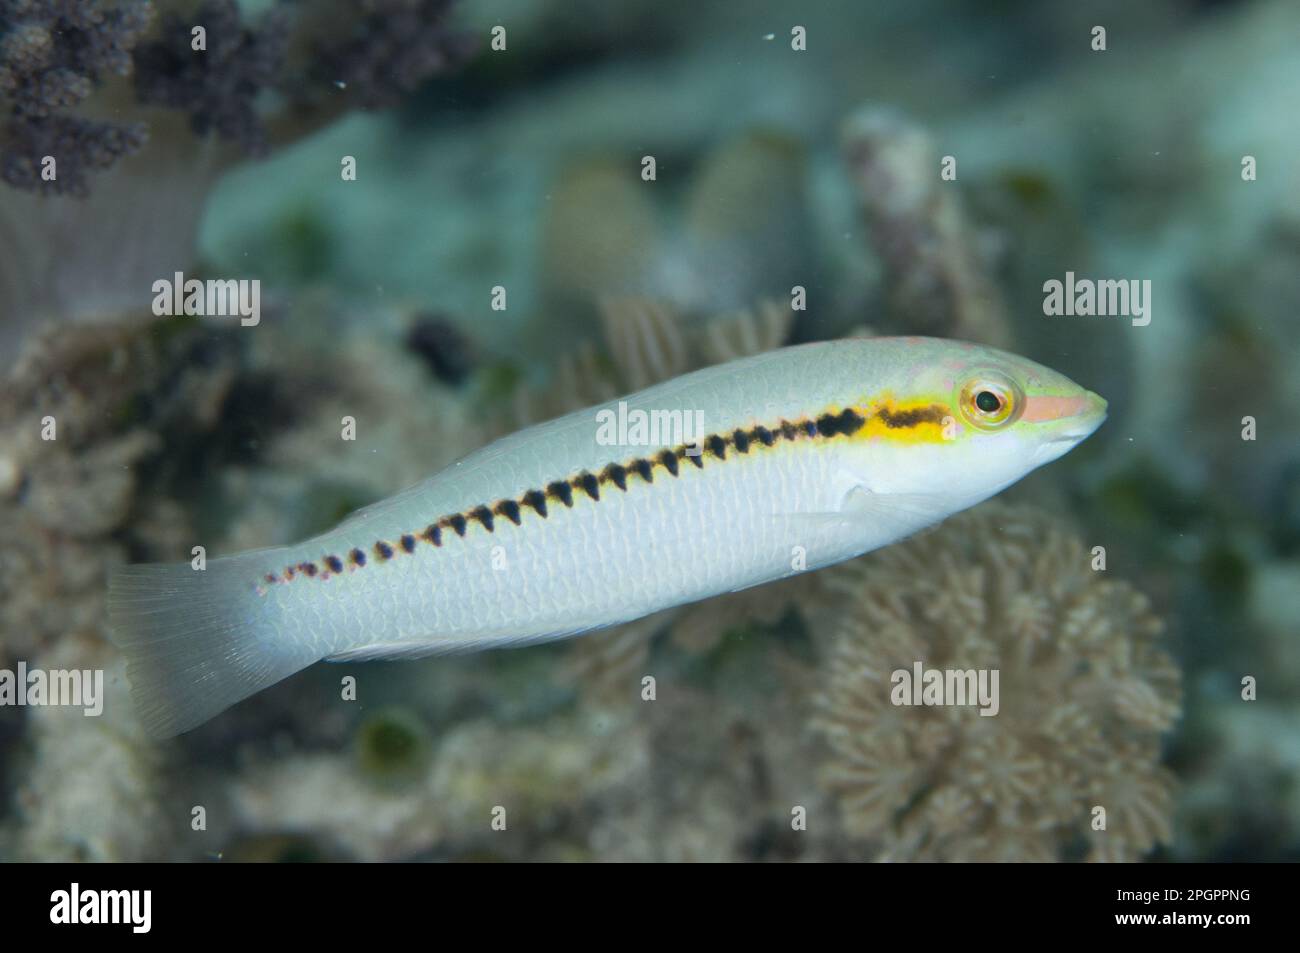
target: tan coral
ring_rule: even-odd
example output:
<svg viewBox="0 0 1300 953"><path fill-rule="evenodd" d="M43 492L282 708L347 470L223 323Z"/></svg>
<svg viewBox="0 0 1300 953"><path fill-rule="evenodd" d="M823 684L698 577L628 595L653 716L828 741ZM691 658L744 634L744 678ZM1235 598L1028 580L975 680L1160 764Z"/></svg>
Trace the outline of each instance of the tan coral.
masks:
<svg viewBox="0 0 1300 953"><path fill-rule="evenodd" d="M98 670L103 672L102 714L86 715L80 707L40 706L28 709L32 763L16 793L17 823L14 839L17 858L28 861L134 862L170 858L179 824L176 805L167 803L162 781L166 758L135 719L122 666L113 650L91 637L66 637L30 663L41 670Z"/></svg>
<svg viewBox="0 0 1300 953"><path fill-rule="evenodd" d="M763 586L719 596L687 606L678 612L671 625L671 636L673 644L690 652L698 653L708 651L715 647L728 632L752 626L768 628L779 623L792 604L810 595L815 583L813 577L793 577Z"/></svg>
<svg viewBox="0 0 1300 953"><path fill-rule="evenodd" d="M1139 592L1091 568L1088 550L1059 520L1038 510L992 503L957 517L926 535L826 572L832 607L824 643L824 682L813 723L828 752L822 781L838 797L845 830L869 844L874 857L895 860L1133 860L1171 838L1174 778L1159 765L1161 735L1177 720L1180 703L1179 670L1160 644L1162 627ZM891 672L911 669L918 660L928 669L995 669L999 673L998 714L982 717L978 705L896 706L891 699ZM1093 829L1098 807L1105 809L1105 830Z"/></svg>
<svg viewBox="0 0 1300 953"><path fill-rule="evenodd" d="M122 559L121 543L112 535L130 519L137 495L136 464L159 450L159 436L126 420L124 412L145 382L161 375L163 362L147 337L118 326L50 329L30 339L16 363L4 374L0 416L0 441L12 485L0 500L0 535L15 542L0 549L0 659L27 659L63 637L99 632L104 614L103 581L107 566Z"/></svg>
<svg viewBox="0 0 1300 953"><path fill-rule="evenodd" d="M569 651L561 668L562 677L581 687L586 701L605 707L627 708L640 703L641 679L648 674L651 640L668 622L674 610L668 610L576 640Z"/></svg>
<svg viewBox="0 0 1300 953"><path fill-rule="evenodd" d="M511 418L500 422L502 433L626 394L699 368L776 348L788 340L795 312L775 302L761 302L754 311L743 311L696 326L688 324L672 306L653 299L605 297L600 302L602 336L600 342L584 341L561 360L552 375L552 385L544 391L522 386L516 393Z"/></svg>

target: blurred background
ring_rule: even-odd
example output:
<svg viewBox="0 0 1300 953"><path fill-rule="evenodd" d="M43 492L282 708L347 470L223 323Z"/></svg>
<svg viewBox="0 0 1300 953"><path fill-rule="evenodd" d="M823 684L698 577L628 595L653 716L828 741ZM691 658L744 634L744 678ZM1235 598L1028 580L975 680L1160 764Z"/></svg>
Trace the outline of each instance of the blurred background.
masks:
<svg viewBox="0 0 1300 953"><path fill-rule="evenodd" d="M1299 5L1273 0L742 3L570 0L0 1L0 667L104 668L108 695L101 718L72 709L0 707L0 858L56 860L1286 860L1300 855L1300 304ZM281 544L320 531L510 430L698 367L794 342L897 332L959 338L1005 347L1059 370L1110 400L1110 421L1079 449L995 500L922 536L850 564L558 644L429 661L315 666L170 743L143 736L105 626L108 567ZM913 662L1002 669L1002 714L889 706L887 672ZM154 315L152 283L175 276L261 280L261 320ZM1067 275L1151 281L1150 319L1044 315L1044 283ZM339 699L342 676L357 678L357 701ZM357 420L357 440L339 440L341 417ZM507 807L508 832L491 830L495 806Z"/></svg>

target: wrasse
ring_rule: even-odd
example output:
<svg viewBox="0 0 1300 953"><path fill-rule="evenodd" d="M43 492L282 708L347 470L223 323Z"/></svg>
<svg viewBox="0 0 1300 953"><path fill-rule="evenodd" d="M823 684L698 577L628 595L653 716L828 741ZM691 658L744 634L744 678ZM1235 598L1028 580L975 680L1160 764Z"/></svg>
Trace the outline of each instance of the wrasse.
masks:
<svg viewBox="0 0 1300 953"><path fill-rule="evenodd" d="M412 657L552 640L638 618L653 612L836 563L906 537L987 498L1079 444L1105 420L1106 401L1046 367L1007 353L960 342L920 338L876 338L800 345L697 371L616 401L517 432L471 454L424 482L353 514L333 530L300 544L212 559L201 572L187 564L123 566L110 579L109 611L113 638L125 654L136 707L149 730L160 737L182 732L316 661ZM615 412L625 419L703 420L705 432L690 444L610 445L604 422Z"/></svg>

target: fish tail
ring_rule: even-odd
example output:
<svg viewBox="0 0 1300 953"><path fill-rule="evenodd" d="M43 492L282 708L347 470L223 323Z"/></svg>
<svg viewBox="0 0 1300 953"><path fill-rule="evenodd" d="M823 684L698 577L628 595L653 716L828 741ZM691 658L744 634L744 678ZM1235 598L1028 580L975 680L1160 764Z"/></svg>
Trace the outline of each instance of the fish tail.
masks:
<svg viewBox="0 0 1300 953"><path fill-rule="evenodd" d="M204 570L197 570L187 563L124 566L112 571L109 581L108 607L111 638L127 659L127 674L138 715L150 734L161 739L190 730L239 701L295 673L318 659L313 651L284 638L276 624L280 611L256 586L263 567L279 558L266 550L209 560Z"/></svg>

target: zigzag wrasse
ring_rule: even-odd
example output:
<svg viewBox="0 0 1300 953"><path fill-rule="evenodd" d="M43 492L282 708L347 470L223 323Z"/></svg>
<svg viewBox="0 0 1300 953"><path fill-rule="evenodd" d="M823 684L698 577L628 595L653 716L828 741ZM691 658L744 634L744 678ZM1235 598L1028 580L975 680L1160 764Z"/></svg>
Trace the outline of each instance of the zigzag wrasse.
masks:
<svg viewBox="0 0 1300 953"><path fill-rule="evenodd" d="M583 410L502 438L421 483L352 515L331 531L296 545L210 559L202 572L187 564L120 567L110 579L109 614L141 717L153 734L165 736L193 728L240 700L318 661L421 656L558 639L844 560L906 537L994 494L1073 448L1104 421L1106 402L1060 374L1026 359L972 344L924 338L877 338L833 341L792 347L700 370L603 406ZM703 419L705 436L691 433L694 444L609 445L602 410L641 420Z"/></svg>

